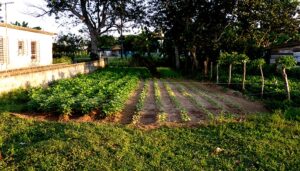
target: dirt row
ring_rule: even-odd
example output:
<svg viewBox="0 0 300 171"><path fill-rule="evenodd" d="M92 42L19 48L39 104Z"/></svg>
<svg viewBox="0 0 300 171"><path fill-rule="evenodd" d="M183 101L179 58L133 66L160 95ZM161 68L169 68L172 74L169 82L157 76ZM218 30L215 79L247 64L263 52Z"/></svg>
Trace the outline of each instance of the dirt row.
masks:
<svg viewBox="0 0 300 171"><path fill-rule="evenodd" d="M167 115L166 122L173 123L182 123L183 121L180 114L181 111L176 106L171 99L168 93L165 85L169 86L175 95L180 104L187 112L190 118L189 123L197 123L203 121L209 117L208 112L216 116L222 113L229 113L233 115L244 115L249 113L268 112L261 103L249 101L242 96L232 91L223 91L221 87L211 84L198 82L187 80L157 80L161 94L161 100L164 113ZM154 80L149 80L149 87L148 94L145 100L144 106L141 113L142 115L140 120L140 124L145 125L157 124L158 113L158 109L155 102L154 84ZM126 108L134 109L134 107L138 101L139 94L142 90L140 89L128 101ZM125 117L127 122L120 122L124 124L130 123L134 111L125 109L122 113Z"/></svg>

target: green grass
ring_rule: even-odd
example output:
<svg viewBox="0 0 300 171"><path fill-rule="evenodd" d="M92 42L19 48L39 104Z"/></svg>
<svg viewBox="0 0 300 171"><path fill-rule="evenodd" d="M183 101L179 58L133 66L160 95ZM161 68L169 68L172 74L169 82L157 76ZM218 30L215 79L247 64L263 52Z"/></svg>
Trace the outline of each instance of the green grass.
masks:
<svg viewBox="0 0 300 171"><path fill-rule="evenodd" d="M0 162L0 170L11 170L15 169L22 170L111 170L236 170L241 169L258 170L297 170L300 166L300 149L299 145L300 127L299 122L285 121L281 114L251 116L245 122L237 123L222 119L224 123L218 123L218 120L210 124L201 126L197 128L172 128L164 127L149 131L145 131L134 128L118 125L87 123L71 123L39 122L14 118L7 113L2 113L0 117L0 147L3 158ZM214 152L218 147L225 150L219 153Z"/></svg>

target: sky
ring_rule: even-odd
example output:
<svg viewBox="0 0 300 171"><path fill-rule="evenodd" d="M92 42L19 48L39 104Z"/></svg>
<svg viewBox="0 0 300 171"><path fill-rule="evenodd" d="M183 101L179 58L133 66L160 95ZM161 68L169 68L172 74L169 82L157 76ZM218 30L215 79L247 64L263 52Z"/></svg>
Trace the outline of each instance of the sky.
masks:
<svg viewBox="0 0 300 171"><path fill-rule="evenodd" d="M1 3L8 2L15 2L12 4L7 5L7 13L8 23L14 22L16 21L21 22L25 21L29 23L29 27L34 27L39 26L45 31L47 31L57 33L65 29L61 26L55 22L55 20L54 16L50 17L48 15L38 18L37 18L29 14L37 11L37 9L36 8L29 6L32 5L45 7L45 5L42 0L0 0ZM2 7L1 16L5 17L4 16L4 4Z"/></svg>
<svg viewBox="0 0 300 171"><path fill-rule="evenodd" d="M7 9L8 23L13 23L17 21L21 23L22 21L28 22L28 26L31 27L36 27L38 26L42 28L42 30L55 33L58 34L65 34L70 33L81 34L78 32L79 28L73 28L71 25L68 29L66 26L63 26L56 22L54 16L50 16L46 15L38 18L33 16L32 13L35 13L39 11L37 8L32 7L32 5L41 7L45 7L46 5L44 1L45 0L0 0L0 3L10 2L14 2L11 4L7 5ZM138 28L128 32L123 34L136 34L140 32ZM2 5L2 10L0 14L4 19L4 5ZM120 35L117 33L109 33L114 35L113 36L117 37Z"/></svg>

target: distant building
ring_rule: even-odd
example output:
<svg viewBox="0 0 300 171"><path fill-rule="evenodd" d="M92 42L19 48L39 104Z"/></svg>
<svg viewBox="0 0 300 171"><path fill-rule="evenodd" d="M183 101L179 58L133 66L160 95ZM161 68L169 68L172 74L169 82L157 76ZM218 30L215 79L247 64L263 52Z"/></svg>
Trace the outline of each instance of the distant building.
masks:
<svg viewBox="0 0 300 171"><path fill-rule="evenodd" d="M119 45L115 45L110 48L101 48L101 56L108 57L119 57L121 54L121 46Z"/></svg>
<svg viewBox="0 0 300 171"><path fill-rule="evenodd" d="M54 33L23 27L21 27L4 23L0 23L0 71L11 69L15 69L27 67L39 66L48 65L52 64L52 49L53 37Z"/></svg>
<svg viewBox="0 0 300 171"><path fill-rule="evenodd" d="M271 48L271 55L270 62L271 64L275 63L276 58L281 57L279 56L289 55L294 56L297 62L300 63L300 42L291 42L280 46L278 46Z"/></svg>

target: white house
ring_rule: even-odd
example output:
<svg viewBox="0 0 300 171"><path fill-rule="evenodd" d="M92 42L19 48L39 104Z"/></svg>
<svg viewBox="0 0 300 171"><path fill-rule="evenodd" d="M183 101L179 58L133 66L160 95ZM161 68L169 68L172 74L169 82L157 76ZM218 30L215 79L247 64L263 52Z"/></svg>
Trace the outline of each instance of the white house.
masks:
<svg viewBox="0 0 300 171"><path fill-rule="evenodd" d="M53 37L54 33L23 27L16 26L4 23L0 23L0 72L5 70L22 68L26 67L41 66L48 65L52 64L52 49Z"/></svg>
<svg viewBox="0 0 300 171"><path fill-rule="evenodd" d="M281 56L288 55L294 56L296 61L299 63L300 63L300 42L292 42L279 46L271 48L271 57L270 62L271 64L275 63L276 59L277 58Z"/></svg>

